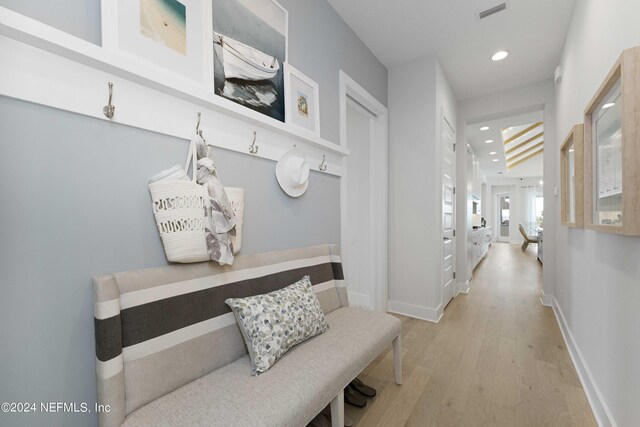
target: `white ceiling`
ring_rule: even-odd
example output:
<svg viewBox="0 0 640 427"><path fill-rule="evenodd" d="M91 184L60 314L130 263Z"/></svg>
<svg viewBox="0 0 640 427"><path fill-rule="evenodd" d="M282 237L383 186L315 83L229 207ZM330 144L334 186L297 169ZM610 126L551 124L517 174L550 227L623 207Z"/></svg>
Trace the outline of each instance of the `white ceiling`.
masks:
<svg viewBox="0 0 640 427"><path fill-rule="evenodd" d="M369 48L388 68L436 53L456 95L459 100L488 94L552 77L559 60L575 2L575 0L332 0L327 0ZM507 1L507 10L480 20L477 13ZM505 49L511 53L507 59L495 63L489 59L496 51Z"/></svg>
<svg viewBox="0 0 640 427"><path fill-rule="evenodd" d="M543 155L538 155L518 165L509 171L506 166L506 156L501 133L501 129L516 128L538 122L543 121L543 111L475 123L467 125L466 135L482 171L488 178L497 177L525 178L543 176ZM484 131L479 129L484 126L489 126L490 130ZM487 145L486 140L494 140ZM493 162L494 158L498 158L498 162ZM492 156L490 152L497 152Z"/></svg>

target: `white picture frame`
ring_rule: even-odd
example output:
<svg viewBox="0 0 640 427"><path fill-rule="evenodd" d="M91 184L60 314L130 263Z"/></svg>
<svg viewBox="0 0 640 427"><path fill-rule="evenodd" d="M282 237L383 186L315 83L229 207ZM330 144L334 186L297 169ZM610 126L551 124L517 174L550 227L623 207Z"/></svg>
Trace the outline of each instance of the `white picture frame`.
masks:
<svg viewBox="0 0 640 427"><path fill-rule="evenodd" d="M102 47L126 56L139 62L160 67L180 78L194 81L209 90L213 89L213 69L212 6L211 0L101 0L102 26Z"/></svg>
<svg viewBox="0 0 640 427"><path fill-rule="evenodd" d="M320 128L319 85L314 81L291 65L285 62L284 67L285 93L285 122L289 124L305 130L313 134L320 138ZM303 112L301 100L304 96L304 110Z"/></svg>

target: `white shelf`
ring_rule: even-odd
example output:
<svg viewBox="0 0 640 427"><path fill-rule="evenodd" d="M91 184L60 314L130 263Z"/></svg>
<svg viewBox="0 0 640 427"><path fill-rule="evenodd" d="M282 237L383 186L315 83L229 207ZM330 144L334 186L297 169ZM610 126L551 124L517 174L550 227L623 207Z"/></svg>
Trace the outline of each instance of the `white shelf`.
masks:
<svg viewBox="0 0 640 427"><path fill-rule="evenodd" d="M338 158L350 155L348 149L316 136L306 131L271 118L209 92L195 82L166 70L160 69L150 64L121 55L49 26L0 6L0 35L66 59L162 93L222 114L268 131L283 135L305 145L315 147L315 152L331 155L336 165L342 165ZM113 91L116 98L118 88Z"/></svg>

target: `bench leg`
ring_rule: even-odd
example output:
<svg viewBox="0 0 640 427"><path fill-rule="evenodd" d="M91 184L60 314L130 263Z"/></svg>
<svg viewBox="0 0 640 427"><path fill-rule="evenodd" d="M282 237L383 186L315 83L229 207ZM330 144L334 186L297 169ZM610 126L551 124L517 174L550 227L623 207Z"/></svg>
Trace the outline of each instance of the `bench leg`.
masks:
<svg viewBox="0 0 640 427"><path fill-rule="evenodd" d="M393 341L393 352L395 375L395 380L396 384L401 385L402 383L402 356L401 339L401 335L398 335Z"/></svg>
<svg viewBox="0 0 640 427"><path fill-rule="evenodd" d="M344 390L341 390L337 396L331 401L330 405L331 413L332 427L344 427Z"/></svg>

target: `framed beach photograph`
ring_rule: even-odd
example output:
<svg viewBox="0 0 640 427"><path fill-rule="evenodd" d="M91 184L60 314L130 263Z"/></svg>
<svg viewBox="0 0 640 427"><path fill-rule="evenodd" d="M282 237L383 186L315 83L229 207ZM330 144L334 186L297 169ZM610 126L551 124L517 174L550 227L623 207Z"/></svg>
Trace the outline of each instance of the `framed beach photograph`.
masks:
<svg viewBox="0 0 640 427"><path fill-rule="evenodd" d="M274 0L213 0L213 36L214 92L218 95L280 121L285 121L285 101L283 64L287 61L288 39L288 12Z"/></svg>
<svg viewBox="0 0 640 427"><path fill-rule="evenodd" d="M209 90L214 86L211 74L212 46L211 0L101 0L102 20L102 41L103 47L125 55L136 60L162 67L182 77L201 83Z"/></svg>
<svg viewBox="0 0 640 427"><path fill-rule="evenodd" d="M308 131L320 137L319 91L319 87L317 83L286 62L284 71L285 81L285 97L286 123L292 124Z"/></svg>

